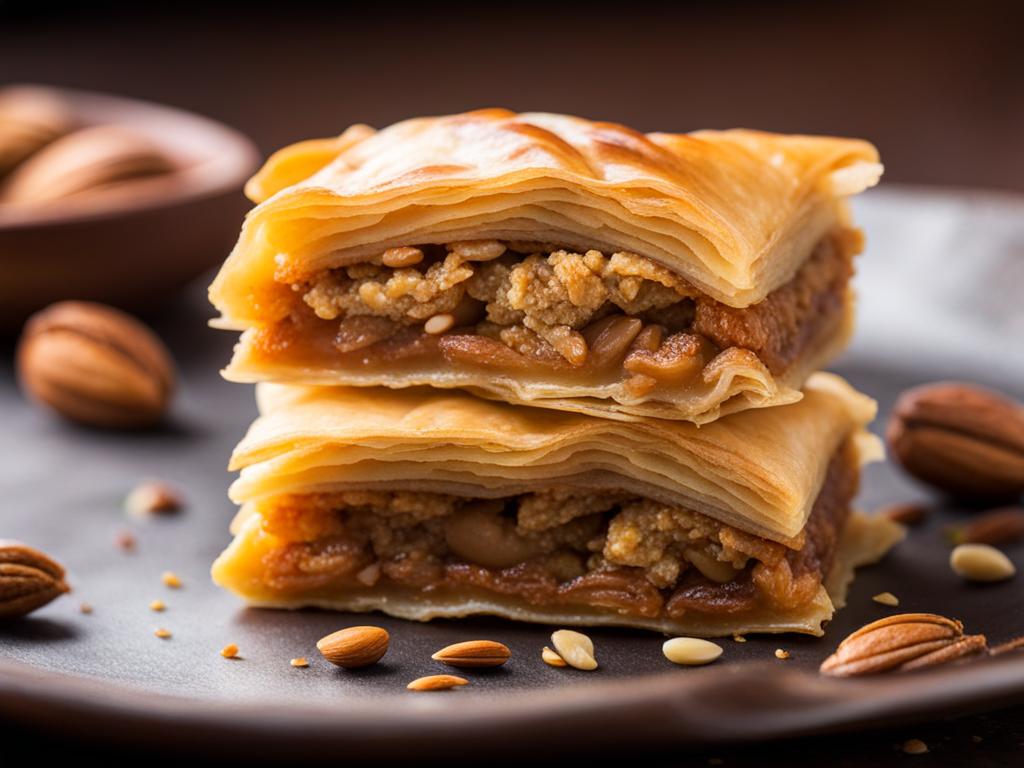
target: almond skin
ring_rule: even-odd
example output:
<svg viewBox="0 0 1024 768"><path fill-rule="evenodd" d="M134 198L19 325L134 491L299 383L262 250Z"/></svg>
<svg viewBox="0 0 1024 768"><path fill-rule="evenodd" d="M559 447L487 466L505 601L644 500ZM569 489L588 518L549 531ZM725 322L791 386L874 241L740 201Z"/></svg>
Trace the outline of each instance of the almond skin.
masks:
<svg viewBox="0 0 1024 768"><path fill-rule="evenodd" d="M19 542L8 540L0 540L0 619L24 616L47 604L60 595L70 591L64 579L65 572L61 566L42 552Z"/></svg>
<svg viewBox="0 0 1024 768"><path fill-rule="evenodd" d="M511 656L511 650L502 643L488 640L477 640L452 644L431 655L433 659L454 667L473 668L480 668L501 666L507 662Z"/></svg>
<svg viewBox="0 0 1024 768"><path fill-rule="evenodd" d="M378 662L387 653L389 642L389 633L382 628L373 626L356 626L340 630L322 638L317 643L317 648L326 660L335 665L348 669L367 667Z"/></svg>

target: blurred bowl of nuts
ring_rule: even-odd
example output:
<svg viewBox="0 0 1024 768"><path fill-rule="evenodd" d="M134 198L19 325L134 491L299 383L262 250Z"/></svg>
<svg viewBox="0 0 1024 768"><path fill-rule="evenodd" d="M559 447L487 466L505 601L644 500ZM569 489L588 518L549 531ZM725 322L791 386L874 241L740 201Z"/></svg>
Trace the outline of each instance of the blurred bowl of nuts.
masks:
<svg viewBox="0 0 1024 768"><path fill-rule="evenodd" d="M237 233L237 222L247 207L240 190L259 162L256 149L244 135L209 119L173 108L108 95L38 86L0 87L0 330L13 331L34 311L54 301L69 298L102 301L140 312L152 307L223 258Z"/></svg>

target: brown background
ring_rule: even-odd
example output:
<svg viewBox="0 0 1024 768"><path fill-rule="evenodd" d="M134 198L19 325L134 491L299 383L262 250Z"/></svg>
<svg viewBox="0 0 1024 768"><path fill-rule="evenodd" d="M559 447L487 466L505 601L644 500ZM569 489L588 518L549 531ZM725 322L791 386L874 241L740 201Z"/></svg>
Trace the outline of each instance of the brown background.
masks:
<svg viewBox="0 0 1024 768"><path fill-rule="evenodd" d="M880 146L890 181L1024 189L1024 2L679 2L668 4L485 3L462 7L429 3L349 11L344 3L278 3L290 11L285 16L260 3L62 3L0 0L0 81L33 81L112 91L192 108L249 132L264 152L305 137L336 134L353 121L381 125L409 116L491 106L568 112L624 122L648 131L738 126L864 136Z"/></svg>

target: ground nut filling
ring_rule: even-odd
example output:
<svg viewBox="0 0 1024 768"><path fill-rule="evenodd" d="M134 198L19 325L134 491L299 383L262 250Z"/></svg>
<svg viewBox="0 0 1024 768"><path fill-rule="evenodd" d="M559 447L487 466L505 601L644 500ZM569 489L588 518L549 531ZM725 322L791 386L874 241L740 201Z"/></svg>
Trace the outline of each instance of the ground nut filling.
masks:
<svg viewBox="0 0 1024 768"><path fill-rule="evenodd" d="M261 509L264 530L283 542L266 559L268 585L282 592L390 584L427 591L471 587L514 597L535 605L603 606L627 615L677 618L687 612L712 614L749 612L759 608L792 609L813 599L832 564L859 474L853 448L847 445L836 454L803 533L785 544L756 537L691 510L673 507L620 492L589 492L560 488L496 500L475 500L442 494L395 491L365 491L286 497Z"/></svg>
<svg viewBox="0 0 1024 768"><path fill-rule="evenodd" d="M782 373L842 314L853 254L860 249L859 232L839 228L824 238L793 279L753 307L734 309L708 298L676 274L652 260L630 252L575 251L544 243L488 240L391 248L369 261L326 271L299 282L282 272L277 279L288 283L300 302L290 318L261 336L261 346L278 354L297 353L307 335L326 334L347 365L382 365L430 353L458 366L586 374L617 371L632 396L642 397L660 382L676 386L697 375L718 355L733 349L752 351L773 374Z"/></svg>

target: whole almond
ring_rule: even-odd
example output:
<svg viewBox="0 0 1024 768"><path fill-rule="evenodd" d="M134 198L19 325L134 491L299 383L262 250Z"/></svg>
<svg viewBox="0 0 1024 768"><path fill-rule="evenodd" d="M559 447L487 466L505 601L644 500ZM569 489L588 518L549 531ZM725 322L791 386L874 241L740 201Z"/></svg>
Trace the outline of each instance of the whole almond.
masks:
<svg viewBox="0 0 1024 768"><path fill-rule="evenodd" d="M20 542L9 540L0 540L0 618L10 618L24 616L50 602L60 595L68 592L69 588L64 580L65 570L50 557L39 551Z"/></svg>
<svg viewBox="0 0 1024 768"><path fill-rule="evenodd" d="M477 640L458 643L450 645L433 654L431 658L451 666L469 668L497 667L505 664L511 656L510 648L501 643L488 640Z"/></svg>
<svg viewBox="0 0 1024 768"><path fill-rule="evenodd" d="M322 638L317 643L317 648L326 660L335 665L348 669L353 669L369 666L379 661L387 653L389 642L389 633L382 628L373 626L356 626L340 630Z"/></svg>
<svg viewBox="0 0 1024 768"><path fill-rule="evenodd" d="M835 652L821 664L820 673L831 676L848 677L892 671L903 671L941 664L983 652L987 646L983 635L965 636L961 622L933 614L899 614L878 620L862 627L842 641Z"/></svg>
<svg viewBox="0 0 1024 768"><path fill-rule="evenodd" d="M945 382L918 387L903 394L894 407L887 429L887 436L894 456L907 472L930 485L957 496L988 498L1010 498L1024 493L1024 405L1006 396L984 388L961 382Z"/></svg>
<svg viewBox="0 0 1024 768"><path fill-rule="evenodd" d="M160 420L170 401L174 386L174 369L168 350L149 328L128 314L104 305L85 302L69 301L55 304L33 316L26 325L17 352L18 371L22 387L31 398L48 406L68 419L98 427L125 428L149 426Z"/></svg>
<svg viewBox="0 0 1024 768"><path fill-rule="evenodd" d="M975 543L994 545L1009 543L1024 538L1024 507L1005 507L991 510L975 518L967 525L952 530L951 537L954 544Z"/></svg>
<svg viewBox="0 0 1024 768"><path fill-rule="evenodd" d="M422 677L412 681L407 686L407 690L423 692L446 690L456 687L468 685L468 681L464 678L452 675L442 674Z"/></svg>
<svg viewBox="0 0 1024 768"><path fill-rule="evenodd" d="M960 576L970 581L987 582L1003 581L1014 576L1016 572L1016 568L1010 559L1001 551L987 544L978 544L962 544L954 548L950 556L950 566Z"/></svg>

